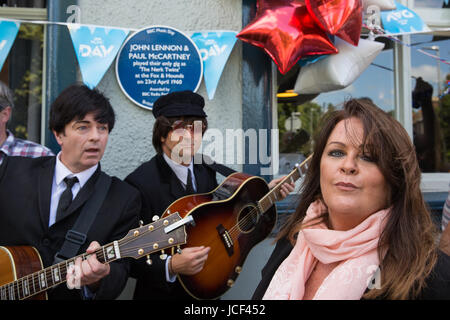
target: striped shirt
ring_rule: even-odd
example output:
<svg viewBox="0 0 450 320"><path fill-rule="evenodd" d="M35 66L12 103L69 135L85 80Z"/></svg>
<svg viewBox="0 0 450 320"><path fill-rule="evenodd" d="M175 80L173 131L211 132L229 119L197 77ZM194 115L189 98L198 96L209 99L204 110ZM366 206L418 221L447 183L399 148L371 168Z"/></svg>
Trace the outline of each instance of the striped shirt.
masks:
<svg viewBox="0 0 450 320"><path fill-rule="evenodd" d="M7 129L7 137L4 143L0 147L0 165L6 156L15 156L32 157L32 158L44 156L49 156L54 155L52 151L46 147L31 141L15 138L13 134Z"/></svg>

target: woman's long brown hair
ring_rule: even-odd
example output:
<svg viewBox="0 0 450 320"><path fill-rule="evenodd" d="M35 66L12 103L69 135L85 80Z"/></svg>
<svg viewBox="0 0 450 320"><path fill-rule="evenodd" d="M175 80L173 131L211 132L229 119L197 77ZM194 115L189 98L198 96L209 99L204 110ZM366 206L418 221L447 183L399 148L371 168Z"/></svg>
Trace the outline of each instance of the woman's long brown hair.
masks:
<svg viewBox="0 0 450 320"><path fill-rule="evenodd" d="M420 190L420 184L421 174L411 139L401 124L375 105L368 99L352 99L345 103L343 109L329 113L324 119L322 129L318 135L312 159L300 192L299 203L295 212L291 215L278 235L277 239L288 237L294 244L296 235L301 228L303 219L310 204L316 200L322 198L320 186L320 161L328 138L339 121L355 117L360 119L364 126L363 148L373 159L380 169L390 187L390 205L392 209L379 241L378 254L380 258L381 282L381 288L371 290L365 294L363 298L410 299L417 298L424 286L426 277L430 274L437 260L437 253L435 239L436 231ZM387 251L383 259L382 253L386 248Z"/></svg>

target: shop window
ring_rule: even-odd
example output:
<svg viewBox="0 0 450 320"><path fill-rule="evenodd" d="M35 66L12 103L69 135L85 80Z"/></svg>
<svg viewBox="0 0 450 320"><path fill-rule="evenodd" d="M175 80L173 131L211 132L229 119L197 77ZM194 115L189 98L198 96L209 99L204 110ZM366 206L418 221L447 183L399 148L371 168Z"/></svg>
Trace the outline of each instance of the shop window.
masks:
<svg viewBox="0 0 450 320"><path fill-rule="evenodd" d="M450 168L450 95L446 94L448 91L448 82L450 79L450 69L449 65L440 61L439 57L449 62L450 58L450 38L443 36L435 36L427 34L421 35L411 35L412 50L411 48L411 68L413 95L413 133L417 154L422 172L449 172ZM429 56L423 53L432 54L434 57Z"/></svg>
<svg viewBox="0 0 450 320"><path fill-rule="evenodd" d="M8 124L8 129L17 137L41 143L41 126L42 104L43 78L44 25L21 22L20 28L14 43L0 73L0 80L6 84L13 90L14 96L14 107L11 118ZM30 19L34 19L38 16L42 16L42 8L46 8L46 1L12 1L0 1L0 15L5 18L25 20Z"/></svg>

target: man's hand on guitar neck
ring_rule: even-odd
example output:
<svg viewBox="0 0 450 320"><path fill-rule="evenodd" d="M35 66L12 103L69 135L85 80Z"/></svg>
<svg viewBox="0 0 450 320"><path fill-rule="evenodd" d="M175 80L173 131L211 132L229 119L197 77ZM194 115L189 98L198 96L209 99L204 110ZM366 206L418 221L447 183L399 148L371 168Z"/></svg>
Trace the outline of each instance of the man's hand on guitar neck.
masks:
<svg viewBox="0 0 450 320"><path fill-rule="evenodd" d="M169 271L172 276L176 274L189 275L194 275L198 273L202 270L205 263L208 257L208 254L211 248L202 246L200 247L192 247L184 248L180 254L176 254L172 256L169 268Z"/></svg>
<svg viewBox="0 0 450 320"><path fill-rule="evenodd" d="M100 245L97 241L92 241L85 253L89 254L89 256L86 260L82 261L81 256L75 260L75 265L74 269L78 272L68 272L67 277L67 283L76 283L77 287L81 286L87 286L91 292L95 293L100 284L100 280L106 276L110 273L110 268L109 264L103 264L97 260L96 254L91 254L102 247Z"/></svg>
<svg viewBox="0 0 450 320"><path fill-rule="evenodd" d="M295 184L291 182L292 183L285 182L281 187L279 191L280 194L282 198L277 200L282 200L286 198L289 194L290 192L294 191L295 187ZM270 189L274 188L277 184L281 182L285 177L278 178L271 181L270 181L268 185Z"/></svg>

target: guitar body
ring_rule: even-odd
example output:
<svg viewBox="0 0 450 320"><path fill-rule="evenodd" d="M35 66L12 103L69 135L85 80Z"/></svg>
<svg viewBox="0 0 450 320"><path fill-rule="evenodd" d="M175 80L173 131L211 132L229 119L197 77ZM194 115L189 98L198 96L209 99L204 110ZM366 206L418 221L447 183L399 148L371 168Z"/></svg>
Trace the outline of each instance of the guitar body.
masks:
<svg viewBox="0 0 450 320"><path fill-rule="evenodd" d="M194 218L195 226L186 226L188 236L186 246L190 247L197 246L207 246L211 248L206 262L202 271L196 275L190 276L179 275L179 279L184 288L189 294L198 299L214 299L219 297L233 285L241 270L247 255L254 246L268 236L276 222L276 209L274 205L262 214L258 207L258 202L269 190L267 183L262 178L241 173L235 173L227 177L223 183L210 193L187 196L179 199L172 203L162 216L164 217L172 213L177 212L183 217L190 215Z"/></svg>
<svg viewBox="0 0 450 320"><path fill-rule="evenodd" d="M0 286L14 281L18 279L43 269L42 261L38 252L34 247L26 246L0 246ZM47 300L47 294L43 292L28 298L30 300ZM7 294L6 292L0 292L0 295Z"/></svg>

